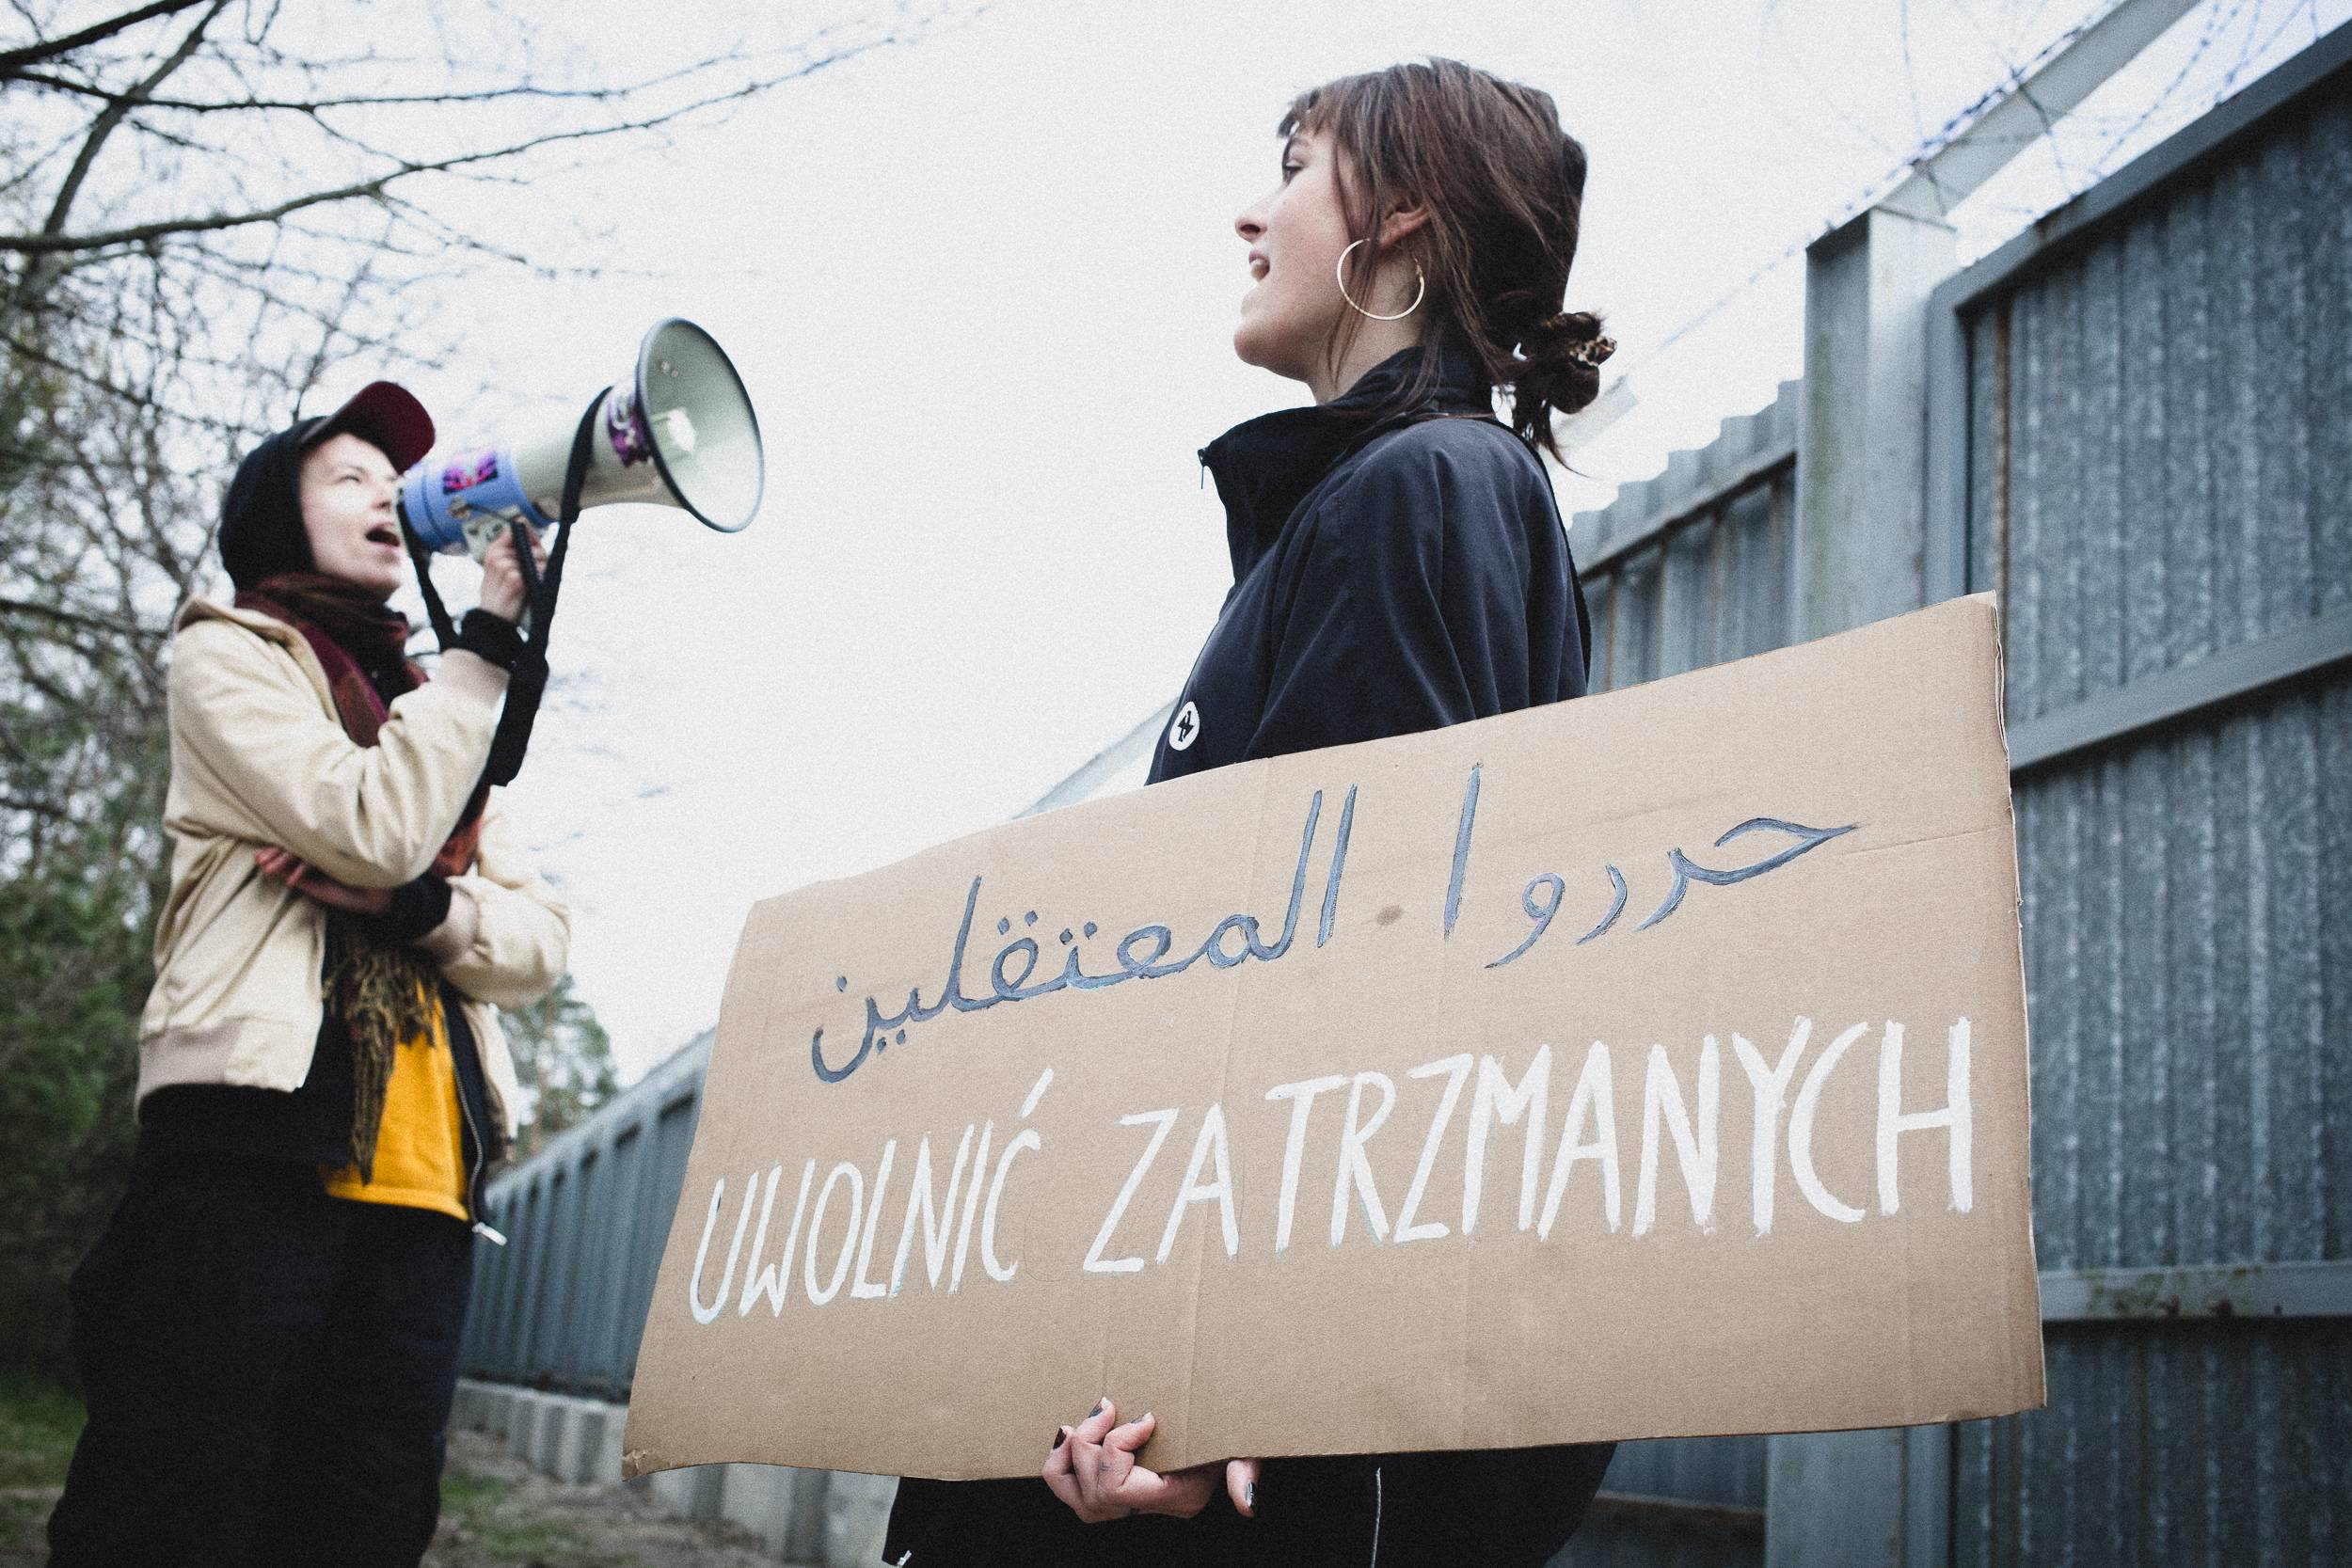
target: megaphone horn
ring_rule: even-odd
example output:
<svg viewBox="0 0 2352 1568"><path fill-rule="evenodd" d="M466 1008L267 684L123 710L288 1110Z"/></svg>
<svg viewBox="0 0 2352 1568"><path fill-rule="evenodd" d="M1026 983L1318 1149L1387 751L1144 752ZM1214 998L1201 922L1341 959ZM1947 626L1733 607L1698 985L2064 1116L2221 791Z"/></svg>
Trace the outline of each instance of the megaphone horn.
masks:
<svg viewBox="0 0 2352 1568"><path fill-rule="evenodd" d="M634 375L609 388L601 399L580 490L580 508L634 502L680 508L716 531L738 532L756 515L764 485L764 460L757 421L740 377L714 339L692 322L672 317L654 325L641 341ZM544 422L522 437L421 461L402 477L400 503L404 522L429 550L481 557L514 520L544 529L557 520L577 430L575 420Z"/></svg>

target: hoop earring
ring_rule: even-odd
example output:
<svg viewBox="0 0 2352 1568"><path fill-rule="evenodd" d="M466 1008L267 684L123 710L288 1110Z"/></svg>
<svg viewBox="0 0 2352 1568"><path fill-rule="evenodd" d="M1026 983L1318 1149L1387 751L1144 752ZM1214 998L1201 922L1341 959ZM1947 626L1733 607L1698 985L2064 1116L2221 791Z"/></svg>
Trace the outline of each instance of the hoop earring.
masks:
<svg viewBox="0 0 2352 1568"><path fill-rule="evenodd" d="M1335 267L1336 279L1343 299L1347 305L1368 319L1384 322L1401 320L1414 312L1425 297L1425 274L1419 261L1415 261L1417 290L1414 299L1404 310L1391 314L1382 314L1369 311L1353 300L1346 289L1344 275L1348 258L1358 246L1367 242L1360 238L1348 245L1343 252Z"/></svg>

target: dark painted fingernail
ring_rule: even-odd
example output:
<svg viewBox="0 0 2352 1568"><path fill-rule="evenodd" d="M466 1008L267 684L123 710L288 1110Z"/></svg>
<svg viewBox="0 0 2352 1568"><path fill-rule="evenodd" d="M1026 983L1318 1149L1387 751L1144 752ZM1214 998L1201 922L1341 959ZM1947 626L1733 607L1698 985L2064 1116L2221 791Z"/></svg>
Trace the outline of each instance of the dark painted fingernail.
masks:
<svg viewBox="0 0 2352 1568"><path fill-rule="evenodd" d="M1052 1448L1056 1449L1061 1447L1066 1440L1070 1430L1066 1427L1058 1429L1052 1444Z"/></svg>
<svg viewBox="0 0 2352 1568"><path fill-rule="evenodd" d="M1254 1511L1255 1503L1255 1481L1247 1484L1245 1497L1247 1505Z"/></svg>
<svg viewBox="0 0 2352 1568"><path fill-rule="evenodd" d="M1100 1414L1104 1407L1103 1402L1098 1402L1097 1405L1089 1413L1089 1418Z"/></svg>

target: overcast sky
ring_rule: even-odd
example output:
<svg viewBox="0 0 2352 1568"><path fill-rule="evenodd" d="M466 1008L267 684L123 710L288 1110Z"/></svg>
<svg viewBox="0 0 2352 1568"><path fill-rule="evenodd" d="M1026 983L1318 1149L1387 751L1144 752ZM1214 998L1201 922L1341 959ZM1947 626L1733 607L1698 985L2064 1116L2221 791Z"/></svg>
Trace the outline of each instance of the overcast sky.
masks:
<svg viewBox="0 0 2352 1568"><path fill-rule="evenodd" d="M561 679L513 804L577 914L572 966L632 1079L713 1021L734 939L753 900L868 868L1012 816L1175 692L1230 581L1215 493L1201 488L1195 451L1230 425L1305 394L1232 358L1229 333L1248 278L1232 219L1277 178L1276 119L1294 92L1340 73L1439 53L1550 90L1591 157L1583 241L1566 303L1606 313L1638 401L1558 479L1564 512L1595 506L1798 373L1802 259L1782 260L1894 170L1921 138L2100 5L2100 0L1784 0L1255 7L1004 0L907 45L864 55L681 135L674 148L506 193L505 233L544 227L552 260L577 260L585 232L607 274L589 282L479 274L451 299L469 341L443 373L415 379L451 441L577 407L630 364L643 327L670 313L708 326L743 372L767 436L768 499L751 531L729 538L649 509L592 513L582 526L553 657ZM1961 215L1964 248L1978 251L2345 15L2352 0L2210 0ZM640 40L644 10L567 7L565 24L592 49L687 50L734 25L731 6L665 8L662 39ZM860 15L800 7L786 26Z"/></svg>

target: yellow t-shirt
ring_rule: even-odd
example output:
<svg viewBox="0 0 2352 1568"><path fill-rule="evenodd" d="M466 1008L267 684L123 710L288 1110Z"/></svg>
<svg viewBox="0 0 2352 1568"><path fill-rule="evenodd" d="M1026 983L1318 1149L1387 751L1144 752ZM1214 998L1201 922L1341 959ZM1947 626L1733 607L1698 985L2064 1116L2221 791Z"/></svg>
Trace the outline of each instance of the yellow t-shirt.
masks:
<svg viewBox="0 0 2352 1568"><path fill-rule="evenodd" d="M327 1193L350 1200L421 1208L467 1220L463 1116L453 1053L441 1012L436 1007L429 1032L396 1047L375 1148L373 1180L363 1181L357 1166L321 1167Z"/></svg>

